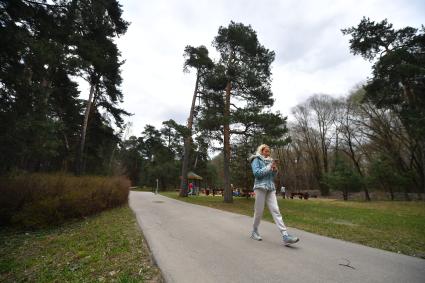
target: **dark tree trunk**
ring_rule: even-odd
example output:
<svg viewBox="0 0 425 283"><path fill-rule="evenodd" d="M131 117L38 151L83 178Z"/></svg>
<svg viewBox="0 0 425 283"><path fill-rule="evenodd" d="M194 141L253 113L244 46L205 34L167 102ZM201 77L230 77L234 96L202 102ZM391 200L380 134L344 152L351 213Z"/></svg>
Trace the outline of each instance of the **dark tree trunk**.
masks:
<svg viewBox="0 0 425 283"><path fill-rule="evenodd" d="M197 74L194 93L193 95L191 107L187 125L188 129L187 135L184 139L184 152L182 170L182 175L180 186L180 197L188 197L187 177L190 157L191 146L192 140L192 129L194 117L194 111L196 99L198 91L199 79L200 75L198 70Z"/></svg>
<svg viewBox="0 0 425 283"><path fill-rule="evenodd" d="M392 188L390 185L389 191L390 193L391 201L394 201L394 193Z"/></svg>
<svg viewBox="0 0 425 283"><path fill-rule="evenodd" d="M422 140L420 150L421 150L422 168L422 173L421 171L422 179L421 177L422 184L421 188L423 193L425 194L425 140ZM422 197L420 193L419 194L420 198L418 199L422 199Z"/></svg>
<svg viewBox="0 0 425 283"><path fill-rule="evenodd" d="M363 190L364 190L365 198L366 201L371 201L370 195L367 187L365 184L362 184ZM362 172L360 168L360 164L356 161L354 162L357 170L359 174L362 178L364 177Z"/></svg>
<svg viewBox="0 0 425 283"><path fill-rule="evenodd" d="M230 104L231 86L231 82L229 81L226 86L225 100L224 119L224 202L228 203L232 203L233 199L232 192L230 184L230 120L229 122L230 116Z"/></svg>
<svg viewBox="0 0 425 283"><path fill-rule="evenodd" d="M343 191L343 197L344 201L347 201L348 199L348 192L345 188Z"/></svg>
<svg viewBox="0 0 425 283"><path fill-rule="evenodd" d="M76 174L79 175L83 174L83 156L85 144L87 128L92 102L95 89L95 84L92 83L90 87L89 99L87 100L87 104L84 118L83 129L82 128L80 147L78 153L76 169Z"/></svg>
<svg viewBox="0 0 425 283"><path fill-rule="evenodd" d="M349 137L348 142L350 153L348 154L351 159L353 162L359 175L363 178L363 174L360 166L359 161L355 156L355 152L350 138ZM366 185L364 184L362 185L365 196L365 200L368 201L370 201L371 200L369 192Z"/></svg>
<svg viewBox="0 0 425 283"><path fill-rule="evenodd" d="M363 185L363 189L365 194L365 200L367 201L371 201L370 195L366 185Z"/></svg>

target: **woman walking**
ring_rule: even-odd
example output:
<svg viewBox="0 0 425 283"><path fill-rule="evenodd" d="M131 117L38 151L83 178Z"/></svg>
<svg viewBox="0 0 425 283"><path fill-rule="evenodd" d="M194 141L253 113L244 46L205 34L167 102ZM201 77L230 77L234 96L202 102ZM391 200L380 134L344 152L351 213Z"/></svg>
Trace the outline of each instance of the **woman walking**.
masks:
<svg viewBox="0 0 425 283"><path fill-rule="evenodd" d="M254 186L255 198L255 208L253 226L253 230L250 237L255 240L261 241L262 239L259 233L258 228L263 214L265 203L266 203L277 226L282 236L284 244L288 245L298 242L299 238L288 234L287 229L283 221L278 205L275 191L274 178L278 172L276 163L270 156L270 150L269 146L263 144L258 147L256 154L252 156L248 159L251 163L252 170L255 178Z"/></svg>

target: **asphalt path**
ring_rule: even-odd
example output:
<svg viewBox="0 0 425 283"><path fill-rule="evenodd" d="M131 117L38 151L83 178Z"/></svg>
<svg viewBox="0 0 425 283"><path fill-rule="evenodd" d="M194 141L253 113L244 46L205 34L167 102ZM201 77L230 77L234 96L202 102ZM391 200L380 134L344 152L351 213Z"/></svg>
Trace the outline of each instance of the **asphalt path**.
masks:
<svg viewBox="0 0 425 283"><path fill-rule="evenodd" d="M148 192L132 192L129 197L130 206L135 214L155 260L167 282L284 282L288 283L327 282L403 282L408 283L425 282L425 260L372 248L344 241L321 236L289 227L289 232L299 237L300 242L290 247L283 245L280 235L274 223L262 221L259 229L264 241L255 241L249 238L253 219L250 217L183 202Z"/></svg>

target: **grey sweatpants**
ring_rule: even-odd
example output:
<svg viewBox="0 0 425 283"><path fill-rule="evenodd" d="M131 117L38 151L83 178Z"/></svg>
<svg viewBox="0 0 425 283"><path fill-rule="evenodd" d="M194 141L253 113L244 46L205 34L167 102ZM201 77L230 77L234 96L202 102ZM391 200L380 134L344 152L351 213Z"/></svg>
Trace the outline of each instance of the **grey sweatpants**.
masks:
<svg viewBox="0 0 425 283"><path fill-rule="evenodd" d="M278 228L282 235L286 233L287 229L283 221L278 205L275 191L268 191L260 189L255 189L255 202L254 209L255 207L253 226L253 231L258 231L258 227L260 223L263 214L265 203L266 203L275 222Z"/></svg>

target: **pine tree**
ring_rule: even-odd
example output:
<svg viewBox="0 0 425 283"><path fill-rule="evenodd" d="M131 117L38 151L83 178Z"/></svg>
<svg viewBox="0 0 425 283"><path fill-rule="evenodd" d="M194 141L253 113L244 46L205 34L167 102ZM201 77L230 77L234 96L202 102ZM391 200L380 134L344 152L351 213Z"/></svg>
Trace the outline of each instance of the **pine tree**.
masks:
<svg viewBox="0 0 425 283"><path fill-rule="evenodd" d="M215 65L214 69L210 72L205 80L206 89L202 95L203 101L199 126L204 129L210 131L210 137L218 140L223 144L224 166L224 202L233 202L230 183L231 135L250 135L264 142L272 131L276 131L273 137L281 138L286 129L284 120L279 113L273 114L268 110L274 103L271 90L271 73L270 66L275 56L274 52L267 49L259 43L256 32L251 27L239 23L231 22L228 27L220 27L213 43L220 55L219 61ZM274 119L278 123L269 123Z"/></svg>
<svg viewBox="0 0 425 283"><path fill-rule="evenodd" d="M352 27L342 30L343 34L351 36L350 43L351 52L355 55L360 55L367 60L374 60L372 76L365 86L365 100L371 102L378 108L390 109L399 116L410 137L415 140L418 148L417 158L413 159L419 169L422 186L422 192L425 192L425 98L424 94L425 88L425 29L424 25L420 30L411 27L407 27L396 30L386 19L380 22L375 22L367 18L363 18L357 27Z"/></svg>
<svg viewBox="0 0 425 283"><path fill-rule="evenodd" d="M71 37L76 45L76 54L80 60L80 65L81 73L90 85L89 97L87 101L83 125L81 133L81 140L77 158L76 173L83 174L83 156L89 117L93 107L102 107L108 111L115 119L119 127L123 122L121 115L130 115L127 112L116 107L117 103L121 102L123 96L119 87L122 81L120 73L120 66L123 64L119 60L120 53L112 37L123 35L127 31L128 23L121 18L122 12L120 4L115 0L80 0L69 2L70 14L72 18L74 32Z"/></svg>
<svg viewBox="0 0 425 283"><path fill-rule="evenodd" d="M188 71L189 66L196 69L196 79L194 92L192 98L192 100L189 117L187 123L187 132L184 138L184 149L182 167L181 173L180 196L183 197L187 197L188 193L187 182L187 178L190 156L192 141L192 130L195 112L195 105L196 99L199 94L199 86L201 81L204 77L207 72L213 67L213 62L208 56L208 49L204 46L200 46L196 48L191 46L186 46L184 56L186 59L184 65L184 70Z"/></svg>

